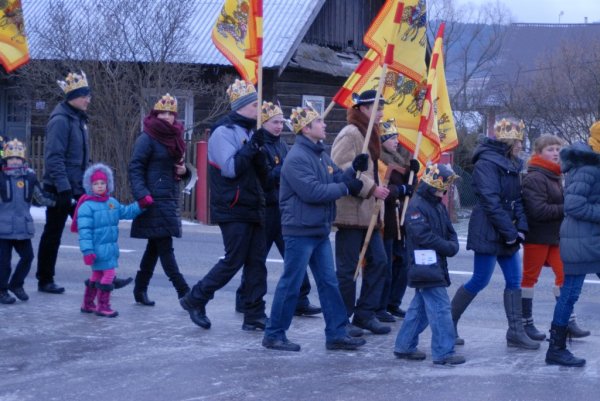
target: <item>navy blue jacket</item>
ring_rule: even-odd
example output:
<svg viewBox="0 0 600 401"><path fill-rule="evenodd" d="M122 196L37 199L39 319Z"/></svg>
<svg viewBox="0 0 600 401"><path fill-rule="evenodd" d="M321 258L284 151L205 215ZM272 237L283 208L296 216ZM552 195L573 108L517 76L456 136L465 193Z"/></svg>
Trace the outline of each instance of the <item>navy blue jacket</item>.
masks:
<svg viewBox="0 0 600 401"><path fill-rule="evenodd" d="M296 140L289 152L282 168L280 184L280 205L282 217L282 234L297 236L318 236L329 235L336 211L335 200L348 194L347 186L342 182L345 173L336 166L326 152L322 142L315 143L301 134L296 136ZM350 175L354 171L350 168Z"/></svg>
<svg viewBox="0 0 600 401"><path fill-rule="evenodd" d="M478 253L500 256L510 256L519 250L519 244L508 245L506 243L517 239L519 231L527 233L528 227L521 195L520 173L523 165L521 160L512 161L507 155L510 148L504 143L486 137L483 142L475 149L473 159L474 168L473 177L473 186L477 201L470 218L467 245L467 249L473 250Z"/></svg>
<svg viewBox="0 0 600 401"><path fill-rule="evenodd" d="M273 135L264 129L260 129L264 131L264 144L261 149L265 156L268 169L264 187L266 203L266 207L279 207L279 199L280 177L282 165L288 153L288 145L278 136Z"/></svg>
<svg viewBox="0 0 600 401"><path fill-rule="evenodd" d="M600 154L593 151L587 144L577 143L568 148L563 149L560 154L562 165L562 169L566 179L564 206L565 216L560 229L560 251L564 266L564 273L575 275L600 272Z"/></svg>

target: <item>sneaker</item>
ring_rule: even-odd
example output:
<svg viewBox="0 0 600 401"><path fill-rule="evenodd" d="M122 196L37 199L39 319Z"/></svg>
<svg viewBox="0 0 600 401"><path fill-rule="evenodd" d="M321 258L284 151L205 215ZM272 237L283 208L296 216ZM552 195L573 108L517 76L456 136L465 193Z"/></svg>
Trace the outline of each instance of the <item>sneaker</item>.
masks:
<svg viewBox="0 0 600 401"><path fill-rule="evenodd" d="M28 295L22 287L18 287L20 288L10 288L9 291L11 291L18 299L22 301L26 301L29 300L29 296Z"/></svg>
<svg viewBox="0 0 600 401"><path fill-rule="evenodd" d="M396 320L392 314L384 310L376 312L376 318L381 322L388 323L392 323L396 322Z"/></svg>
<svg viewBox="0 0 600 401"><path fill-rule="evenodd" d="M381 335L390 333L391 329L390 327L382 324L374 317L369 320L365 322L360 320L355 317L352 322L352 324L362 329L371 331L374 334Z"/></svg>
<svg viewBox="0 0 600 401"><path fill-rule="evenodd" d="M441 365L457 365L465 363L466 359L461 355L453 354L447 356L441 360L433 361L434 364Z"/></svg>
<svg viewBox="0 0 600 401"><path fill-rule="evenodd" d="M299 352L301 348L300 345L290 342L287 338L281 339L276 339L265 337L263 337L262 346L269 349L284 351Z"/></svg>
<svg viewBox="0 0 600 401"><path fill-rule="evenodd" d="M9 294L7 290L0 290L0 304L12 304L16 302L16 299Z"/></svg>
<svg viewBox="0 0 600 401"><path fill-rule="evenodd" d="M346 336L341 338L332 340L326 342L326 350L356 350L357 348L366 344L365 340L361 338L355 338L348 336Z"/></svg>
<svg viewBox="0 0 600 401"><path fill-rule="evenodd" d="M426 359L426 354L418 349L412 352L403 353L394 351L394 354L397 358L415 361L421 361Z"/></svg>

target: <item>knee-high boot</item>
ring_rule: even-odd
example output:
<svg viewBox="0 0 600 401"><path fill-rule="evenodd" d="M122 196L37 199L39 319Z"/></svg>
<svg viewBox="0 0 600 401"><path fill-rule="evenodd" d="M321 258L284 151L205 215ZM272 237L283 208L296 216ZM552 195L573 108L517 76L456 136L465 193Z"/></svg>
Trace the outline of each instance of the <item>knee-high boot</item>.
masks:
<svg viewBox="0 0 600 401"><path fill-rule="evenodd" d="M508 346L533 350L539 349L540 345L539 343L529 338L524 329L522 317L522 296L521 289L504 289L504 305L509 327L506 336Z"/></svg>
<svg viewBox="0 0 600 401"><path fill-rule="evenodd" d="M524 329L527 335L533 340L539 341L543 341L546 337L546 335L538 330L535 326L532 314L533 300L533 288L522 288L522 307L523 323Z"/></svg>
<svg viewBox="0 0 600 401"><path fill-rule="evenodd" d="M92 282L88 279L89 280L85 280L85 288L84 297L82 305L80 309L82 313L92 313L96 311L96 306L94 302L97 294L96 282Z"/></svg>
<svg viewBox="0 0 600 401"><path fill-rule="evenodd" d="M459 320L463 313L473 300L476 296L476 294L473 294L465 289L463 285L458 289L451 302L451 310L455 331L455 345L464 345L464 339L460 338L457 331L457 324Z"/></svg>
<svg viewBox="0 0 600 401"><path fill-rule="evenodd" d="M566 339L568 330L568 326L559 326L554 324L551 325L549 345L545 360L547 364L553 364L565 366L580 367L585 365L586 361L585 359L575 357L566 347Z"/></svg>
<svg viewBox="0 0 600 401"><path fill-rule="evenodd" d="M111 284L103 284L97 283L98 293L98 305L96 309L96 315L106 317L114 317L118 316L118 312L111 309L110 300L110 296L115 286Z"/></svg>

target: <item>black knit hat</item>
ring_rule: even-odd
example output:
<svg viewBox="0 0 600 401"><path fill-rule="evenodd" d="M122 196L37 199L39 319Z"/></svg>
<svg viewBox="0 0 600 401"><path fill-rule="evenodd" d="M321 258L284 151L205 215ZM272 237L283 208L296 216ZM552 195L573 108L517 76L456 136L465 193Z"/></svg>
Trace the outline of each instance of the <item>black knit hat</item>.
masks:
<svg viewBox="0 0 600 401"><path fill-rule="evenodd" d="M356 93L352 93L352 101L355 103L352 107L356 109L362 105L370 105L374 103L377 94L376 90L368 90L361 93L360 95ZM379 102L380 105L387 103L383 97L380 97Z"/></svg>

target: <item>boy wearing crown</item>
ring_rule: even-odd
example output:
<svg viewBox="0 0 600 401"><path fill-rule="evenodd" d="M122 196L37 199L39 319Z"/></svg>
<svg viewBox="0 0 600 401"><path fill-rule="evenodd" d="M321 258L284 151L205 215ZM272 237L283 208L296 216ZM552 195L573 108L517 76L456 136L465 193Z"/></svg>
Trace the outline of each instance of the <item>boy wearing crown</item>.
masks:
<svg viewBox="0 0 600 401"><path fill-rule="evenodd" d="M442 197L457 177L449 166L432 164L428 166L415 195L409 202L406 215L406 242L409 264L408 280L411 287L415 288L415 294L396 339L394 353L399 359L424 360L427 355L417 349L419 334L430 324L432 333L431 346L433 363L454 365L464 363L466 358L454 353L454 330L450 308L450 303L446 288L450 285L447 258L456 255L459 249L458 237L452 225L447 211L442 201Z"/></svg>
<svg viewBox="0 0 600 401"><path fill-rule="evenodd" d="M231 112L214 125L208 144L208 154L211 197L210 202L211 222L219 224L225 249L225 257L217 262L213 267L192 289L189 294L180 300L181 306L190 313L191 321L208 330L212 324L206 314L205 306L214 296L215 292L227 284L242 267L244 268L244 286L243 303L244 319L242 330L264 330L266 320L264 296L267 288L267 274L264 257L265 239L265 195L261 184L266 178L266 160L260 149L264 142L264 133L260 131L254 133L258 114L257 94L254 86L249 82L237 80L227 90L230 101Z"/></svg>
<svg viewBox="0 0 600 401"><path fill-rule="evenodd" d="M7 291L11 292L22 301L27 301L29 298L23 287L25 279L29 272L34 257L31 240L34 235L34 225L30 210L32 201L44 206L54 206L55 202L45 197L42 192L35 174L25 163L25 146L19 140L15 139L4 144L0 176L0 304L13 304L16 300ZM11 278L11 258L13 248L20 257L20 259Z"/></svg>
<svg viewBox="0 0 600 401"><path fill-rule="evenodd" d="M362 190L363 183L354 177L357 171L367 170L367 155L357 156L346 171L340 170L327 155L323 142L326 126L320 115L312 109L299 107L292 111L291 122L297 137L282 167L280 182L280 198L282 233L285 241L284 269L275 291L270 317L262 343L265 348L286 351L300 351L300 345L290 342L286 336L296 308L301 284L306 273L306 264L310 266L318 288L325 321L326 348L330 350L353 350L365 344L365 340L349 337L347 330L347 316L334 271L334 264L329 235L335 214L335 200L350 193L356 195Z"/></svg>

